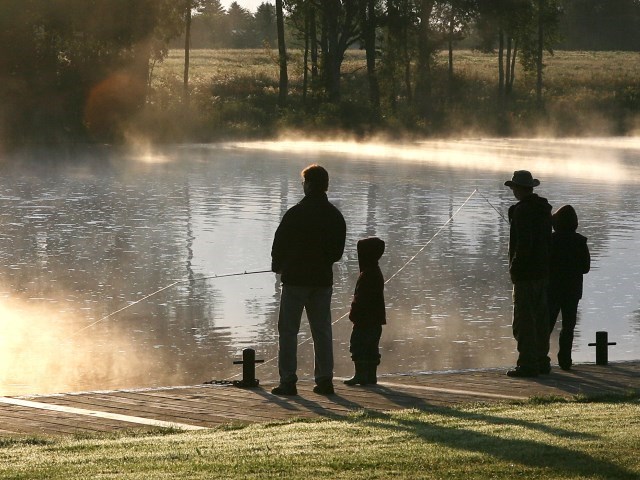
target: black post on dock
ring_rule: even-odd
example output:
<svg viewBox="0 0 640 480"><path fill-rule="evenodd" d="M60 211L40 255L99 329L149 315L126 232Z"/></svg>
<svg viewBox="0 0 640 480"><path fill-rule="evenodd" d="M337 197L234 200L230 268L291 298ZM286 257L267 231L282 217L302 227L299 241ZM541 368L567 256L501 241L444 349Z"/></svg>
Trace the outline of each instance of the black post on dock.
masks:
<svg viewBox="0 0 640 480"><path fill-rule="evenodd" d="M587 344L590 346L596 346L596 365L608 365L608 345L616 345L616 342L608 342L608 332L604 331L596 331L596 342Z"/></svg>
<svg viewBox="0 0 640 480"><path fill-rule="evenodd" d="M258 386L259 380L255 378L255 364L264 362L264 360L255 360L255 350L249 348L243 350L243 361L234 361L233 364L243 364L243 379L238 382L233 382L236 386L244 388L250 388Z"/></svg>

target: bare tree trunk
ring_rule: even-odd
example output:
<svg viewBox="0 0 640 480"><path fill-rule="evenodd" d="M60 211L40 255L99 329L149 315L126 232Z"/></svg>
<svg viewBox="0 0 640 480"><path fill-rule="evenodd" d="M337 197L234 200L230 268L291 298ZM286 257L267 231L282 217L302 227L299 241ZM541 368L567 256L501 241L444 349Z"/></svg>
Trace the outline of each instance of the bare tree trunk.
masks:
<svg viewBox="0 0 640 480"><path fill-rule="evenodd" d="M454 11L452 5L451 9L452 8L449 20L448 33L448 82L447 84L448 100L451 101L453 94L453 83L454 79L453 60L453 45L454 23Z"/></svg>
<svg viewBox="0 0 640 480"><path fill-rule="evenodd" d="M506 64L505 75L505 95L509 95L511 90L510 85L511 87L511 67L510 69L511 61L512 39L510 35L507 35L507 44L506 59L505 66Z"/></svg>
<svg viewBox="0 0 640 480"><path fill-rule="evenodd" d="M326 85L329 98L330 101L337 101L340 96L340 63L338 57L339 32L338 31L338 17L341 7L339 0L325 0L331 5L326 5L323 11L323 14L326 20L327 42L327 47L324 53L325 60L324 66L326 77Z"/></svg>
<svg viewBox="0 0 640 480"><path fill-rule="evenodd" d="M307 105L306 104L308 85L308 64L310 41L309 37L310 35L310 10L309 12L310 7L307 7L305 11L304 28L304 47L303 70L303 105Z"/></svg>
<svg viewBox="0 0 640 480"><path fill-rule="evenodd" d="M498 94L500 103L503 99L504 93L504 76L505 78L504 69L504 33L502 29L500 29L498 34L499 44L498 59L499 75Z"/></svg>
<svg viewBox="0 0 640 480"><path fill-rule="evenodd" d="M283 4L283 0L276 0L276 12L277 34L278 39L279 61L280 70L279 81L279 91L278 104L282 107L286 105L288 90L288 82L287 57L285 43L284 21Z"/></svg>
<svg viewBox="0 0 640 480"><path fill-rule="evenodd" d="M319 50L321 53L319 57L320 62L318 70L319 83L326 89L328 89L329 81L328 77L330 68L329 63L330 61L328 51L329 51L328 30L328 22L326 13L324 10L320 10L320 17L321 26Z"/></svg>
<svg viewBox="0 0 640 480"><path fill-rule="evenodd" d="M192 16L191 13L191 1L187 0L185 11L185 33L184 56L183 88L183 101L184 105L188 105L189 101L189 79L190 57L190 47L191 25Z"/></svg>
<svg viewBox="0 0 640 480"><path fill-rule="evenodd" d="M314 6L310 6L310 29L309 33L310 37L311 60L311 64L312 84L316 85L318 76L319 69L318 62L318 44L317 39L316 16L316 11Z"/></svg>
<svg viewBox="0 0 640 480"><path fill-rule="evenodd" d="M420 112L423 117L427 117L431 110L431 58L430 33L430 19L433 9L435 0L421 0L419 12L420 18L420 24L418 34L418 64L417 79L415 97Z"/></svg>
<svg viewBox="0 0 640 480"><path fill-rule="evenodd" d="M453 44L454 22L454 15L452 9L451 15L449 20L448 43L448 79L450 86L453 80Z"/></svg>
<svg viewBox="0 0 640 480"><path fill-rule="evenodd" d="M369 87L369 98L373 113L374 120L379 120L380 116L380 93L376 69L375 57L376 53L376 48L375 41L377 21L375 11L375 0L368 0L361 10L361 22L366 54L367 72Z"/></svg>
<svg viewBox="0 0 640 480"><path fill-rule="evenodd" d="M516 64L517 48L517 42L518 41L514 40L512 55L510 67L510 82L509 89L510 93L513 89L513 86L515 78L515 68Z"/></svg>
<svg viewBox="0 0 640 480"><path fill-rule="evenodd" d="M538 0L538 34L536 68L537 72L536 91L536 99L538 107L542 108L542 97L543 75L543 59L544 37L544 29L543 25L544 19L544 0Z"/></svg>
<svg viewBox="0 0 640 480"><path fill-rule="evenodd" d="M409 52L409 48L408 31L405 30L404 34L403 49L404 71L404 80L408 102L413 102L413 93L411 73L411 60Z"/></svg>

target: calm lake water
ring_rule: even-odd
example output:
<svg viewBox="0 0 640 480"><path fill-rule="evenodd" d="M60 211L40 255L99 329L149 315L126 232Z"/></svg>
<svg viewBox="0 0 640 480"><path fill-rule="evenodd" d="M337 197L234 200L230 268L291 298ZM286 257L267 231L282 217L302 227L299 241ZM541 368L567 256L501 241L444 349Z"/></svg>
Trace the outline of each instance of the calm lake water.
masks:
<svg viewBox="0 0 640 480"><path fill-rule="evenodd" d="M265 363L256 369L259 380L277 380L277 319L280 285L274 273L249 273L269 269L272 237L284 212L302 198L299 171L314 161L326 167L331 175L329 197L343 212L348 224L347 247L342 261L336 264L333 309L336 376L352 374L348 343L351 325L346 317L358 272L355 244L360 237L378 235L388 243L380 265L387 279L407 264L386 286L389 324L383 329L381 374L511 366L517 357L511 331L511 286L507 272L508 225L502 216L515 200L503 183L517 169L529 168L542 183L538 190L555 208L570 202L576 209L592 255L592 269L585 279L574 350L574 362L595 362L595 331L606 330L617 345L609 348L610 361L640 359L640 225L639 212L640 138L579 140L476 140L429 142L399 145L291 142L173 146L144 151L98 148L66 152L38 151L3 157L0 171L0 395L193 384L237 376L242 349L251 346ZM306 320L300 333L299 377L312 378L312 346ZM557 353L557 329L553 336L552 357ZM211 278L246 271L247 275Z"/></svg>

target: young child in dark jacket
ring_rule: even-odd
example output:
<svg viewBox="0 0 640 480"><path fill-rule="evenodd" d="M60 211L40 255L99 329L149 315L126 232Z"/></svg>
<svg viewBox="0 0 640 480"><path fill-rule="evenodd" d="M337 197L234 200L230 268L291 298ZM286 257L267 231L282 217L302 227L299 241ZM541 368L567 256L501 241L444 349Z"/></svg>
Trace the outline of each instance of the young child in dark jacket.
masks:
<svg viewBox="0 0 640 480"><path fill-rule="evenodd" d="M583 275L590 271L590 254L587 244L587 238L576 232L578 225L577 215L572 205L565 205L557 210L552 216L552 223L553 227L548 298L550 314L550 324L549 333L553 330L559 313L562 312L562 324L559 341L558 363L563 370L570 370L572 363L571 352L577 317L578 304L583 292Z"/></svg>
<svg viewBox="0 0 640 480"><path fill-rule="evenodd" d="M355 375L350 379L343 382L347 385L364 385L377 383L377 366L380 362L379 343L381 337L382 325L386 324L386 317L384 295L384 279L378 262L385 250L385 242L377 237L369 237L358 241L357 248L360 271L356 284L349 317L353 324L353 328L350 340L350 350L355 367Z"/></svg>

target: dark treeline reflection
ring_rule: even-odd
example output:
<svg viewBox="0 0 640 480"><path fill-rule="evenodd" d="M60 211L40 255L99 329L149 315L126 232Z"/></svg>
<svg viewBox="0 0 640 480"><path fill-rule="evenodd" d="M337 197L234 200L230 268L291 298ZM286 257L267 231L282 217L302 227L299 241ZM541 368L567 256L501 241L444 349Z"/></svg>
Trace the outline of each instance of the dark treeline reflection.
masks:
<svg viewBox="0 0 640 480"><path fill-rule="evenodd" d="M640 282L638 203L638 145L612 142L584 147L559 141L529 145L505 142L478 142L472 155L461 143L451 142L445 155L426 144L387 150L380 157L356 155L345 144L343 152L319 153L271 144L272 151L225 146L172 147L144 155L112 149L95 149L72 153L32 152L11 158L1 166L0 197L2 232L0 239L0 393L60 391L198 383L241 373L232 363L248 345L256 349L258 357L269 361L258 369L258 378L271 379L276 377L278 281L272 273L205 279L201 277L269 269L272 236L283 213L301 198L300 169L312 162L322 163L331 174L329 196L344 213L349 228L345 256L335 269L334 308L337 376L350 373L348 346L350 323L346 317L358 270L355 244L359 238L376 234L388 243L380 266L388 279L424 246L423 251L386 285L389 322L383 332L381 373L495 367L513 364L515 345L511 333L511 288L506 265L508 223L477 193L447 226L436 233L476 188L503 214L514 200L503 183L516 168L530 168L543 183L538 190L555 208L570 202L578 212L581 232L589 238L593 269L585 279L585 297L580 305L575 361L594 361L590 343L603 328L618 345L610 350L610 360L637 359L640 328L637 293ZM308 341L300 347L300 373L303 378L312 373L311 345ZM586 154L607 163L602 173L589 174ZM179 280L177 284L137 304L130 304ZM423 161L407 160L411 147ZM310 337L305 323L299 340ZM478 168L469 168L470 154Z"/></svg>

